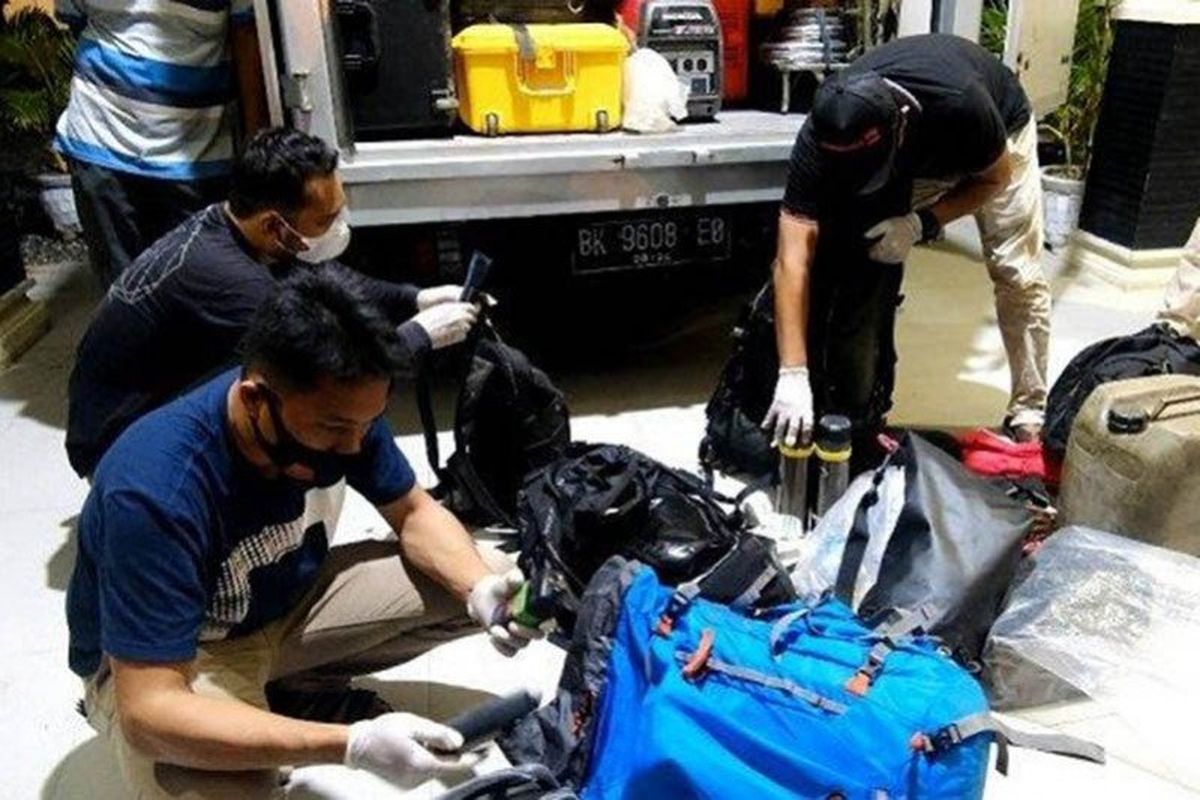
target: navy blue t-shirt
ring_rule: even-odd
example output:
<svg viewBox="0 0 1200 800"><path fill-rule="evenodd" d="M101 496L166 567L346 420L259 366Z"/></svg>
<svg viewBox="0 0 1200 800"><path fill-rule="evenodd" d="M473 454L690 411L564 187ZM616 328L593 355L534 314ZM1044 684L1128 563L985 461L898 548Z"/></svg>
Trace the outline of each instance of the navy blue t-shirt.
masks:
<svg viewBox="0 0 1200 800"><path fill-rule="evenodd" d="M343 485L305 486L285 478L266 479L245 460L231 440L227 422L227 394L238 374L235 368L138 420L118 439L99 464L79 521L77 558L67 597L71 670L85 678L98 670L102 653L131 661L182 662L195 658L198 643L242 636L286 615L310 589L327 554L343 495ZM370 427L360 454L349 460L345 482L378 507L398 499L413 489L416 477L382 418Z"/></svg>

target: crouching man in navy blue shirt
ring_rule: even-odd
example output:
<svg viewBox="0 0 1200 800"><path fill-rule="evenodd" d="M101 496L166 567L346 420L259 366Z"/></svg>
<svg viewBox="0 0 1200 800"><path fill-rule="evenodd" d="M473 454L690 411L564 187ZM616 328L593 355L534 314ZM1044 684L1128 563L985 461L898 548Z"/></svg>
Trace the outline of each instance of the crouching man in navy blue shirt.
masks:
<svg viewBox="0 0 1200 800"><path fill-rule="evenodd" d="M397 341L393 326L367 298L359 278L336 266L299 273L257 312L243 343L243 364L136 421L101 459L79 524L79 552L67 596L71 669L84 679L88 721L110 740L126 780L137 797L273 797L280 791L280 766L335 762L370 770L399 785L414 784L457 765L448 752L463 744L456 732L418 716L344 705L340 710L282 713L273 688L286 698L300 687L324 686L404 661L481 623L501 650L511 654L538 632L495 621L522 579L500 554L479 550L459 522L417 485L383 417L390 393ZM360 542L329 548L347 484L374 504L400 540Z"/></svg>

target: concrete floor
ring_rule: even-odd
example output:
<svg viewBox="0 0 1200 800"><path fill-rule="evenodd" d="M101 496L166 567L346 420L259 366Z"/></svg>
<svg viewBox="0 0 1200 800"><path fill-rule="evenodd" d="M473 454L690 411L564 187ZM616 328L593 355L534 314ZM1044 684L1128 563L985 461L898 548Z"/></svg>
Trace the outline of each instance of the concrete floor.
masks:
<svg viewBox="0 0 1200 800"><path fill-rule="evenodd" d="M39 271L36 293L52 305L55 329L17 364L0 375L0 493L0 559L5 564L0 594L7 611L0 617L0 718L7 720L0 796L7 798L116 798L124 796L105 749L73 709L81 687L67 668L64 593L74 558L73 525L87 488L68 468L62 448L66 383L76 342L98 296L84 267L69 264ZM985 273L968 255L978 251L970 226L954 226L949 242L912 258L898 335L901 358L895 422L925 425L995 425L1003 416L1008 380ZM669 463L693 467L703 419L702 406L727 349L725 333L738 304L728 301L672 322L676 335L600 371L593 363L577 363L555 375L570 397L576 439L627 443ZM548 645L533 647L512 662L503 661L481 638L472 636L371 680L384 695L416 712L442 717L485 693L503 691L531 678L550 688L556 683L561 654ZM1119 735L1113 724L1090 724L1076 714L1042 715L1041 723L1072 722L1116 751L1104 769L1025 752L1013 755L1010 777L990 780L988 798L1063 796L1174 798L1194 796L1176 783L1152 775L1135 751L1108 740ZM1148 322L1159 299L1156 292L1119 292L1093 286L1061 271L1055 258L1046 256L1056 293L1053 363L1055 373L1080 347L1103 336L1135 330ZM293 797L394 797L398 795L369 776L331 767L299 771ZM397 397L395 415L401 445L425 480L431 479L407 397ZM382 524L364 502L348 503L337 540L382 534ZM436 795L435 787L423 787L420 796Z"/></svg>

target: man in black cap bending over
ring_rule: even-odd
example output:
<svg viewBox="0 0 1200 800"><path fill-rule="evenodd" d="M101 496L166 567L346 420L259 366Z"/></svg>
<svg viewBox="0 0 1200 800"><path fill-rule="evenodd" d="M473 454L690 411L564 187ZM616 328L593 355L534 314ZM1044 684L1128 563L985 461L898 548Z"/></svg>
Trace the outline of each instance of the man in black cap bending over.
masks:
<svg viewBox="0 0 1200 800"><path fill-rule="evenodd" d="M901 39L874 49L820 88L793 150L780 222L778 252L774 267L775 310L780 369L773 402L763 424L779 442L793 443L808 436L816 412L849 415L861 440L869 441L891 406L895 360L893 327L905 260L912 246L938 238L946 223L972 213L980 230L986 266L994 285L997 314L1013 380L1006 426L1017 440L1039 439L1045 403L1051 293L1038 261L1043 242L1042 202L1037 155L1036 119L1016 76L983 48L959 37L935 34Z"/></svg>

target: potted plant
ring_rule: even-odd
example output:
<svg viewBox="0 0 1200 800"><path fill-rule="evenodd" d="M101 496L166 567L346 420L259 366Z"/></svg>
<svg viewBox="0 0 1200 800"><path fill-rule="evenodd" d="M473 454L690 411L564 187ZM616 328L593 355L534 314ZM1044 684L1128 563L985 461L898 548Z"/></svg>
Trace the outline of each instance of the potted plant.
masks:
<svg viewBox="0 0 1200 800"><path fill-rule="evenodd" d="M1077 228L1082 204L1086 173L1090 162L1092 138L1099 115L1113 37L1111 14L1119 0L1080 0L1067 102L1051 115L1042 129L1060 140L1064 148L1065 164L1043 166L1042 171L1047 243L1054 247L1065 245L1071 233Z"/></svg>
<svg viewBox="0 0 1200 800"><path fill-rule="evenodd" d="M57 118L67 103L73 69L74 37L39 8L26 8L11 14L3 13L7 0L0 0L0 174L9 185L33 182L39 187L43 206L59 230L69 233L79 231L65 164L50 147ZM10 221L15 218L14 208L2 210ZM21 196L22 192L5 192L10 196Z"/></svg>
<svg viewBox="0 0 1200 800"><path fill-rule="evenodd" d="M1086 172L1090 161L1092 136L1098 119L1112 41L1111 13L1120 0L1078 0L1079 6L1066 103L1048 117L1039 130L1058 140L1064 157L1063 163L1047 164L1041 168L1044 198L1046 242L1053 247L1062 247L1077 226L1081 210ZM984 0L980 43L999 57L1004 57L1009 0Z"/></svg>
<svg viewBox="0 0 1200 800"><path fill-rule="evenodd" d="M981 27L979 44L999 58L1003 60L1005 49L1007 26L1008 0L985 0L981 13Z"/></svg>

